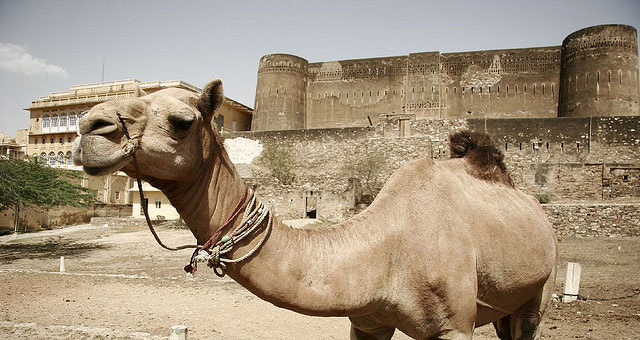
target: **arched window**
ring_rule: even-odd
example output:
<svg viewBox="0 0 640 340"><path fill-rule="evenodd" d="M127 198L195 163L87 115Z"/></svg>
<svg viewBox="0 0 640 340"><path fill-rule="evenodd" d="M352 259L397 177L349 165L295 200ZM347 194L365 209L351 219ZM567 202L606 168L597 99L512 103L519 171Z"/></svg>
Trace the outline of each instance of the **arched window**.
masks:
<svg viewBox="0 0 640 340"><path fill-rule="evenodd" d="M76 118L77 118L76 114L72 112L69 116L69 129L71 130L75 130L77 122L76 123Z"/></svg>
<svg viewBox="0 0 640 340"><path fill-rule="evenodd" d="M67 153L65 155L65 164L69 166L73 165L72 164L72 155L71 151L67 151Z"/></svg>
<svg viewBox="0 0 640 340"><path fill-rule="evenodd" d="M58 127L58 117L59 119L58 115L52 115L51 118L51 127Z"/></svg>
<svg viewBox="0 0 640 340"><path fill-rule="evenodd" d="M66 164L65 159L64 153L63 152L59 152L57 156L57 162L58 166L62 166Z"/></svg>
<svg viewBox="0 0 640 340"><path fill-rule="evenodd" d="M50 117L47 115L42 118L42 129L48 129L50 126Z"/></svg>
<svg viewBox="0 0 640 340"><path fill-rule="evenodd" d="M42 164L47 164L47 154L43 152L42 152L40 156L40 160Z"/></svg>
<svg viewBox="0 0 640 340"><path fill-rule="evenodd" d="M67 115L63 114L61 114L59 119L60 119L59 125L62 129L62 130L66 128L67 124Z"/></svg>
<svg viewBox="0 0 640 340"><path fill-rule="evenodd" d="M50 152L48 158L50 167L51 166L55 166L56 160L56 156L54 152Z"/></svg>

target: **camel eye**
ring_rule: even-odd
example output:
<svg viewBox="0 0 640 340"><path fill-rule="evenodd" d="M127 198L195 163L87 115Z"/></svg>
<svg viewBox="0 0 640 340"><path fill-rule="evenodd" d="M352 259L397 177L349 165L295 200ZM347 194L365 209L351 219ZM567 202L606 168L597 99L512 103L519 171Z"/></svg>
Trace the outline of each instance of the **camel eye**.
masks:
<svg viewBox="0 0 640 340"><path fill-rule="evenodd" d="M173 127L176 132L186 132L192 125L195 120L195 116L191 116L175 114L176 115L170 115L168 118L169 122L171 123Z"/></svg>

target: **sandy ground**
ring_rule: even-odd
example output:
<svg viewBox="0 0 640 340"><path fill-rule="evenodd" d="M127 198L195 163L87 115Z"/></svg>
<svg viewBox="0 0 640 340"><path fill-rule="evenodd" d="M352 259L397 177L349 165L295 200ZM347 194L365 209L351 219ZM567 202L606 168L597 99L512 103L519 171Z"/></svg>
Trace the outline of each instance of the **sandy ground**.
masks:
<svg viewBox="0 0 640 340"><path fill-rule="evenodd" d="M184 324L188 326L190 339L348 339L349 321L345 318L321 318L305 316L275 307L257 298L231 280L218 278L204 266L194 278L188 279L182 270L190 255L189 251L169 252L158 247L147 230L123 227L93 227L85 225L54 231L0 237L0 339L168 339L170 325ZM566 304L556 302L548 309L543 327L543 339L640 339L640 238L608 238L586 239L566 238L561 240L561 260L556 290L561 292L567 260L583 264L581 294L589 299ZM160 235L165 242L176 245L194 241L189 231L165 227L160 229ZM497 339L491 326L476 329L473 339ZM65 256L66 274L59 273L60 256ZM394 340L410 339L397 331Z"/></svg>

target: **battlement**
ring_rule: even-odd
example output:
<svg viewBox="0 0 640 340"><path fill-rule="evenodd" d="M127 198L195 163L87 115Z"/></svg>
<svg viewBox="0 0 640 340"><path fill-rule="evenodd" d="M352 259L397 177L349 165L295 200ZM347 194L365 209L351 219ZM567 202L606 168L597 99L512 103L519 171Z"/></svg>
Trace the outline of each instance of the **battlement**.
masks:
<svg viewBox="0 0 640 340"><path fill-rule="evenodd" d="M636 31L633 27L624 25L601 25L583 29L569 35L561 45L554 46L446 53L436 51L413 53L407 55L308 63L306 59L286 54L270 54L261 58L258 76L253 129L262 131L271 129L359 127L375 125L381 114L413 114L418 118L550 118L559 117L640 115L638 76L638 60Z"/></svg>

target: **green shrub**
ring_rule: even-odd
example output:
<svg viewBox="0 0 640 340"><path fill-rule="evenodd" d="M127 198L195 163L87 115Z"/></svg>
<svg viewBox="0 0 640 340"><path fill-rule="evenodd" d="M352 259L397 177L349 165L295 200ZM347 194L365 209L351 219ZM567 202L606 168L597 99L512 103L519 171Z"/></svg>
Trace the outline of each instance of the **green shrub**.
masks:
<svg viewBox="0 0 640 340"><path fill-rule="evenodd" d="M349 160L348 160L341 170L344 176L350 179L356 179L362 186L362 192L356 203L370 204L377 194L381 187L380 176L383 166L383 162L381 158L374 154L366 154Z"/></svg>
<svg viewBox="0 0 640 340"><path fill-rule="evenodd" d="M274 177L278 179L283 184L288 185L294 182L295 176L291 170L292 158L288 150L277 147L272 147L264 150L262 156L262 161L263 163Z"/></svg>
<svg viewBox="0 0 640 340"><path fill-rule="evenodd" d="M534 197L536 197L541 204L546 204L550 202L551 198L549 194L535 194Z"/></svg>

